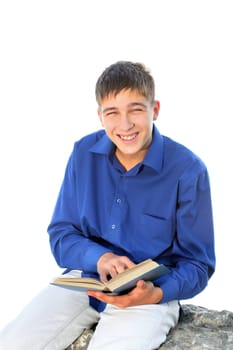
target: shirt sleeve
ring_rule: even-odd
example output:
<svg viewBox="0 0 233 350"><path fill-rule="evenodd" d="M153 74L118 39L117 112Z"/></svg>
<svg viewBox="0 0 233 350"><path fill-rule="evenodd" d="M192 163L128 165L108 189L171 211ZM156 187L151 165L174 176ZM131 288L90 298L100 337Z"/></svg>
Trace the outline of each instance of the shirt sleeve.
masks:
<svg viewBox="0 0 233 350"><path fill-rule="evenodd" d="M188 299L193 297L205 288L215 269L214 235L210 185L207 170L203 169L196 174L197 172L191 169L180 179L178 194L178 204L176 213L176 233L172 248L168 253L170 257L171 268L171 272L167 275L155 281L163 289L163 298L160 302L165 302L176 299Z"/></svg>
<svg viewBox="0 0 233 350"><path fill-rule="evenodd" d="M80 186L78 176L79 166L80 150L77 152L78 144L77 142L69 159L65 172L64 178L58 197L51 221L48 227L48 231L51 249L57 264L61 267L72 269L78 269L88 271L92 273L97 273L97 261L101 255L109 251L106 247L100 245L97 241L89 239L87 234L81 229L80 218L80 199L79 192Z"/></svg>

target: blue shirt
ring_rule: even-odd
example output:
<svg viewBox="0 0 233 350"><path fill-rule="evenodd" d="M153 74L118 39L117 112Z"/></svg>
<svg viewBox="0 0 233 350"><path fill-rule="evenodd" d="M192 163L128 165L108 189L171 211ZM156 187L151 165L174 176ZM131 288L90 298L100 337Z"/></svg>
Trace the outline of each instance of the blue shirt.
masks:
<svg viewBox="0 0 233 350"><path fill-rule="evenodd" d="M74 148L68 162L65 174L51 222L48 228L52 252L59 266L69 269L78 269L83 270L84 274L97 277L97 262L101 255L110 251L120 255L126 255L133 261L137 263L145 259L150 258L169 267L171 272L157 279L155 283L163 289L163 298L161 302L165 302L176 299L180 300L193 297L207 286L209 277L213 274L215 267L214 238L210 188L207 170L203 162L193 153L185 147L169 138L161 135L154 125L152 142L143 161L130 170L126 172L115 157L115 147L103 129L83 138L74 144Z"/></svg>

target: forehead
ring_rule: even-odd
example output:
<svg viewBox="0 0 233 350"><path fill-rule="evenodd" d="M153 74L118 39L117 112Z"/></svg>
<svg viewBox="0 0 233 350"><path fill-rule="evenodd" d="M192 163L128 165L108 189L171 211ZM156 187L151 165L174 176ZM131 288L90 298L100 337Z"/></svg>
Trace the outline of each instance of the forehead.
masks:
<svg viewBox="0 0 233 350"><path fill-rule="evenodd" d="M100 103L100 107L105 108L111 107L114 108L124 108L133 104L134 103L141 103L146 104L149 102L146 98L146 97L136 90L130 90L126 89L128 90L121 90L119 93L115 94L114 93L110 94L103 99Z"/></svg>

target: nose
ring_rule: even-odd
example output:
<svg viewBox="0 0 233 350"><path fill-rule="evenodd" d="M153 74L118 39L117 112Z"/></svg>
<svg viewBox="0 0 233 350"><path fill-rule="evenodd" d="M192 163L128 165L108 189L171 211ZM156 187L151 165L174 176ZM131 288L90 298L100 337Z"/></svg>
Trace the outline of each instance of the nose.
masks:
<svg viewBox="0 0 233 350"><path fill-rule="evenodd" d="M126 113L122 113L120 119L120 124L119 126L121 131L127 131L131 130L134 126L134 124L131 119L129 115Z"/></svg>

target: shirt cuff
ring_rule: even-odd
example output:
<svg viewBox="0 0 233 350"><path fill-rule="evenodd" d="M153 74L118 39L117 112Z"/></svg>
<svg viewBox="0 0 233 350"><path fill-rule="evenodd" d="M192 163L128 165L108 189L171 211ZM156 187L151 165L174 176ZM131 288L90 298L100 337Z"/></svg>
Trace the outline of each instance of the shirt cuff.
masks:
<svg viewBox="0 0 233 350"><path fill-rule="evenodd" d="M93 272L97 272L97 263L100 257L104 254L108 252L112 252L109 249L101 246L93 246L95 247L88 248L85 252L83 258L83 266L85 266L85 272L91 271Z"/></svg>

